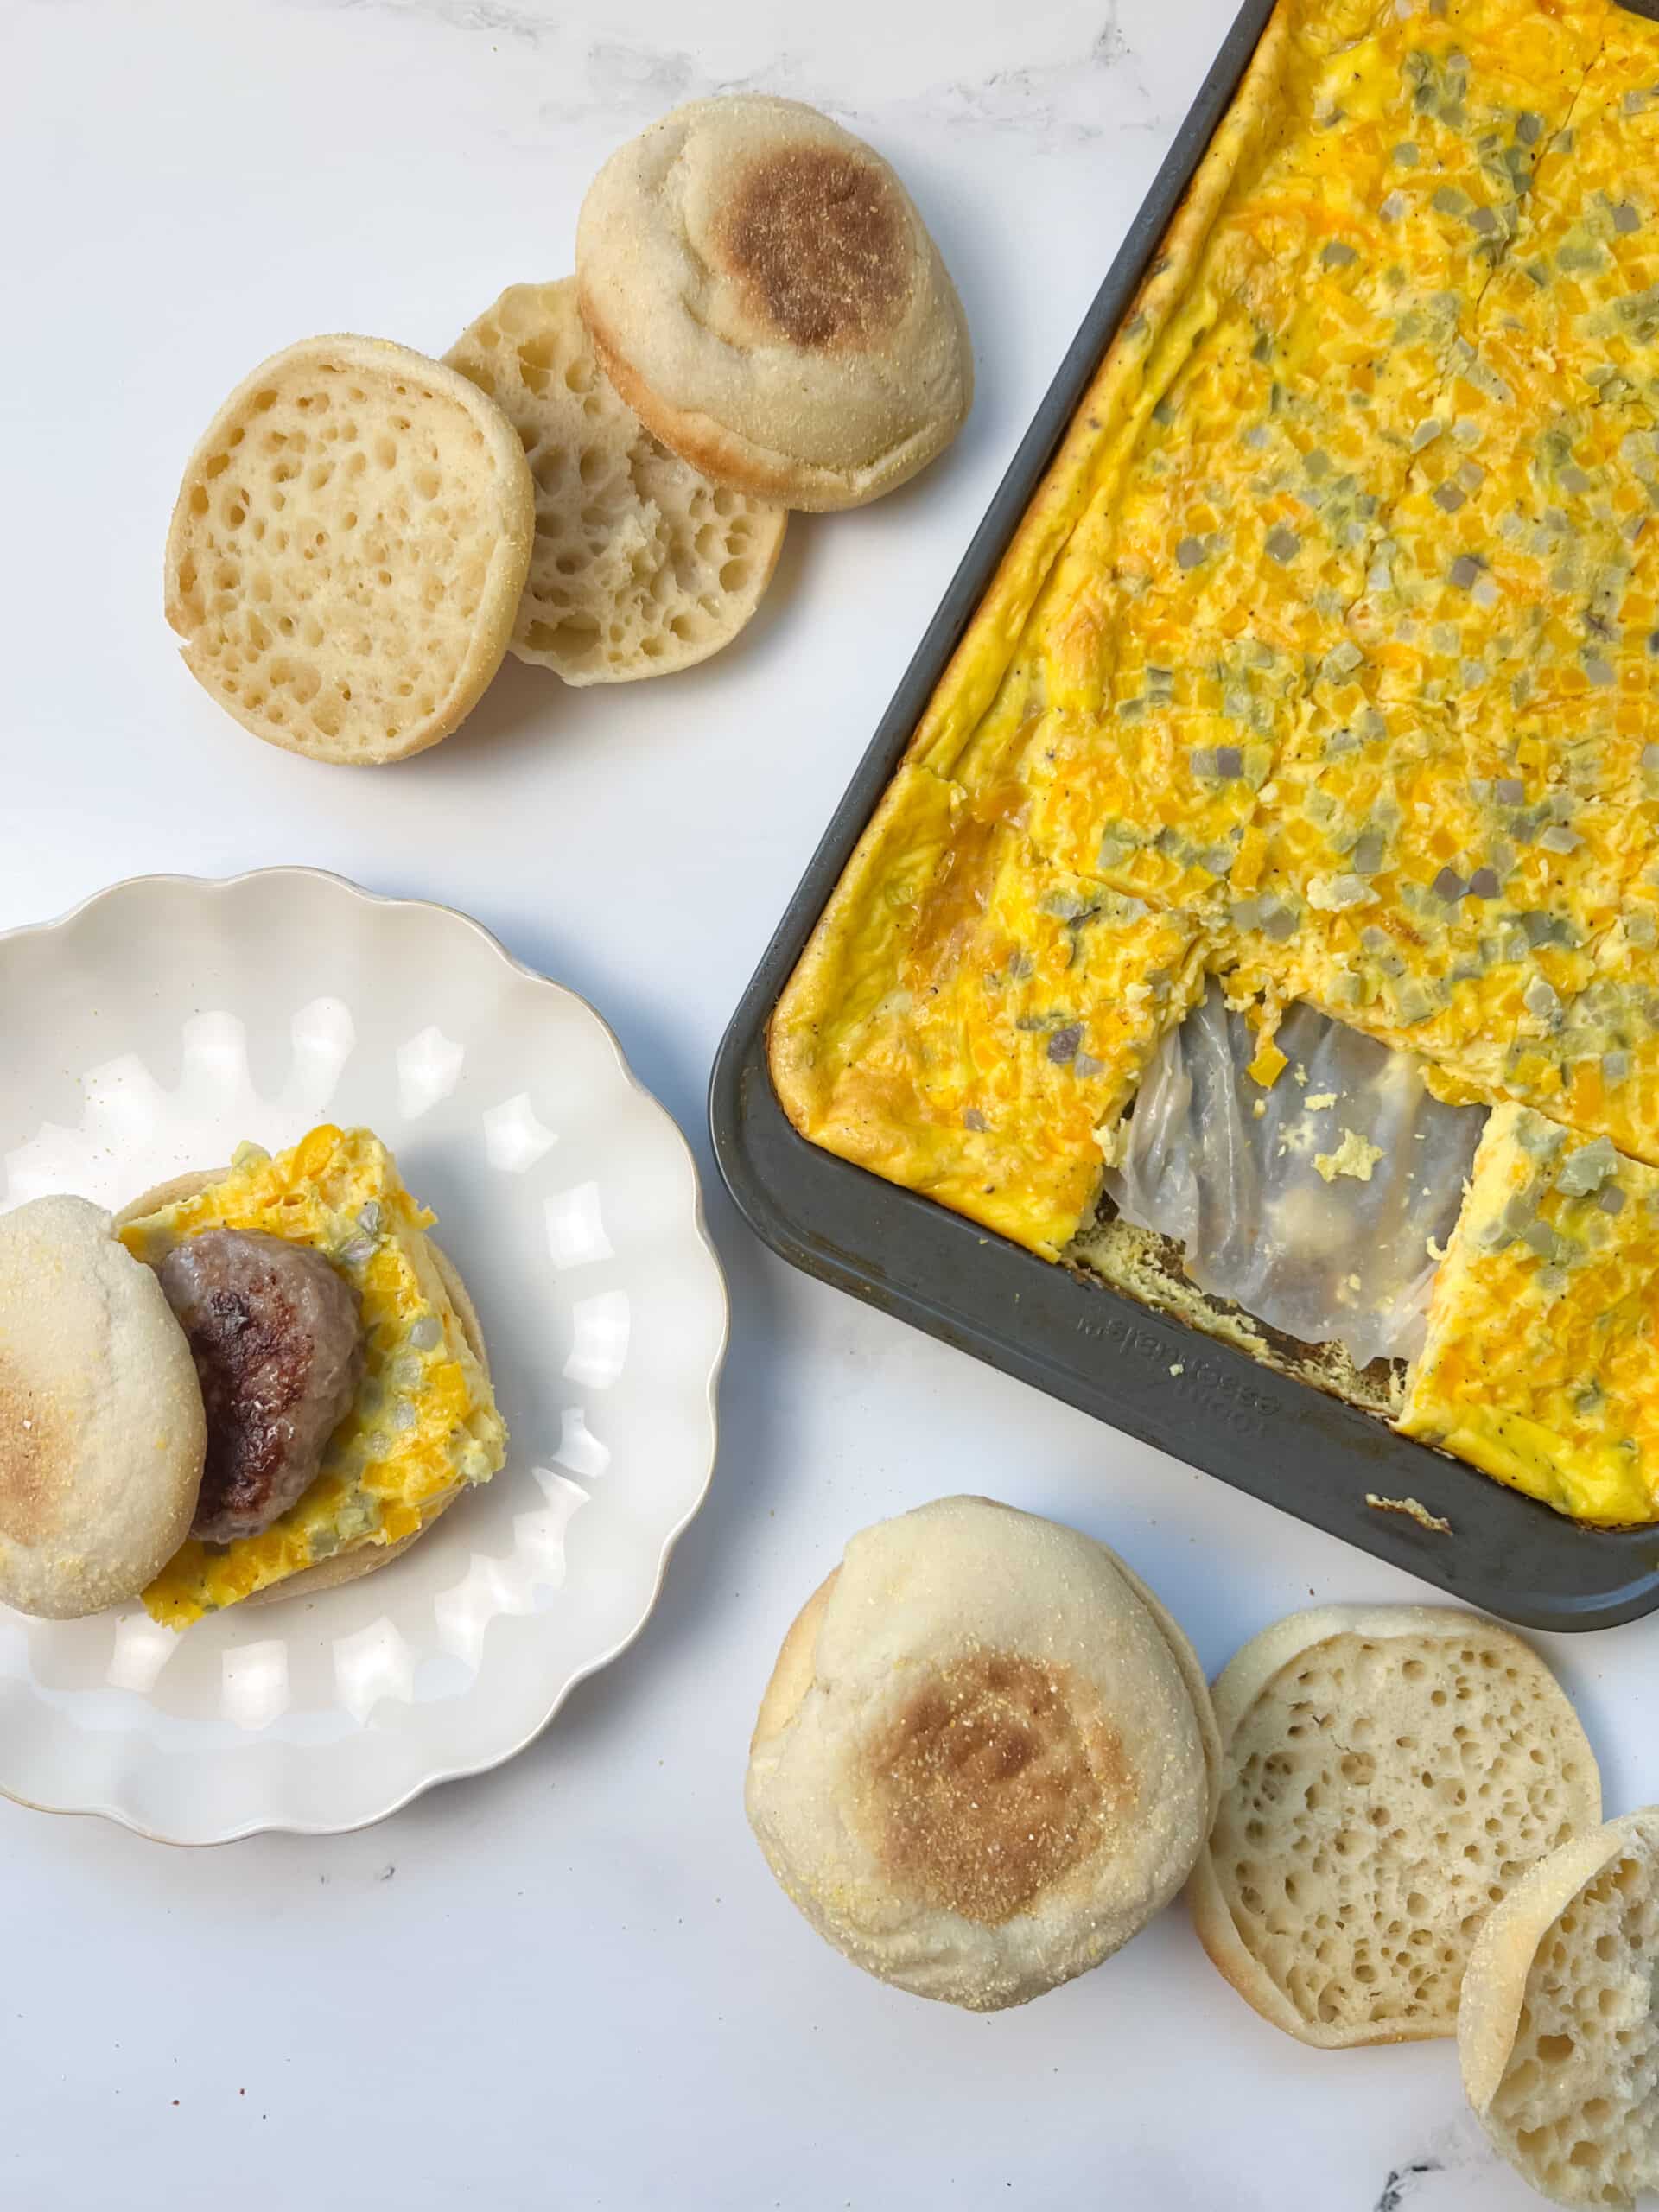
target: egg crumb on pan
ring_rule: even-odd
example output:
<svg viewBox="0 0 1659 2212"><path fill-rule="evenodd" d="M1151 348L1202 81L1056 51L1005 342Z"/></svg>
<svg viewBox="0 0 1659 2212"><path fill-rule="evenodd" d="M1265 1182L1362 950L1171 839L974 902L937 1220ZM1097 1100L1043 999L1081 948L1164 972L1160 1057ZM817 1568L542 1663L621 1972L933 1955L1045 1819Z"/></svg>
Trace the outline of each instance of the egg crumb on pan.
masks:
<svg viewBox="0 0 1659 2212"><path fill-rule="evenodd" d="M274 1158L255 1145L241 1146L228 1173L205 1188L119 1226L120 1239L136 1258L157 1268L181 1240L218 1228L268 1234L321 1250L356 1293L364 1331L364 1370L348 1412L327 1440L318 1474L296 1502L259 1534L220 1545L188 1539L142 1594L153 1618L176 1630L345 1552L396 1543L419 1532L463 1485L486 1482L504 1465L506 1434L487 1376L472 1346L426 1234L435 1217L411 1198L385 1146L369 1131L322 1125Z"/></svg>
<svg viewBox="0 0 1659 2212"><path fill-rule="evenodd" d="M1087 1225L1156 1043L1218 975L1232 1001L1268 1007L1257 1071L1273 1080L1274 1013L1296 1001L1418 1059L1436 1097L1506 1109L1437 1290L1429 1348L1416 1366L1407 1427L1584 1519L1659 1519L1659 1484L1639 1473L1639 1287L1653 1285L1640 1161L1659 1169L1659 28L1605 0L1279 0L1224 123L772 1016L769 1055L781 1103L803 1135L1053 1259ZM1592 1280L1521 1245L1475 1252L1485 1196L1529 1128L1613 1153L1630 1217L1596 1213L1588 1248L1637 1302L1580 1313ZM1496 1267L1542 1330L1572 1330L1586 1412L1531 1402L1556 1356L1494 1341L1478 1385L1487 1416L1435 1395L1470 1331L1464 1305ZM1551 1192L1535 1232L1556 1234L1594 1202Z"/></svg>

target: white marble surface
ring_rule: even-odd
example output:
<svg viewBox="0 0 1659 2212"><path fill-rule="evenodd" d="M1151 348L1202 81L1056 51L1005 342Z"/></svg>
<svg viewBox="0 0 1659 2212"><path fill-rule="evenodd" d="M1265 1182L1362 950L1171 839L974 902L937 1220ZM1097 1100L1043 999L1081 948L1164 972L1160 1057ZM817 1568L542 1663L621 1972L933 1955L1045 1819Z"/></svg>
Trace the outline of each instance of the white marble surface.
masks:
<svg viewBox="0 0 1659 2212"><path fill-rule="evenodd" d="M707 1069L728 1013L1227 23L1229 0L844 0L834 9L529 0L0 0L9 340L0 367L6 849L0 926L46 916L121 875L302 861L473 910L521 955L593 998L707 1160ZM1104 1969L1023 2012L979 2021L879 1988L820 1947L770 1882L743 1823L740 1778L755 1700L786 1620L857 1525L946 1490L976 1486L1109 1535L1176 1607L1213 1668L1255 1627L1310 1599L1410 1598L1416 1585L773 1262L710 1189L735 1306L721 1471L645 1637L513 1765L336 1842L273 1838L193 1855L0 1804L0 1998L10 2088L0 2190L22 2209L127 2203L532 2208L1110 2205L1132 2212L1494 2212L1536 2202L1484 2154L1443 2044L1324 2056L1281 2039L1221 1984L1173 1912ZM677 680L579 695L513 664L457 739L381 776L318 770L245 739L183 673L160 616L160 543L181 459L220 393L266 351L314 329L359 328L437 352L507 282L563 273L583 186L610 146L681 97L741 84L816 99L873 137L912 183L958 278L978 345L980 402L958 447L922 481L861 515L796 524L765 611L741 647ZM1553 1647L1604 1759L1611 1808L1651 1796L1655 1626Z"/></svg>

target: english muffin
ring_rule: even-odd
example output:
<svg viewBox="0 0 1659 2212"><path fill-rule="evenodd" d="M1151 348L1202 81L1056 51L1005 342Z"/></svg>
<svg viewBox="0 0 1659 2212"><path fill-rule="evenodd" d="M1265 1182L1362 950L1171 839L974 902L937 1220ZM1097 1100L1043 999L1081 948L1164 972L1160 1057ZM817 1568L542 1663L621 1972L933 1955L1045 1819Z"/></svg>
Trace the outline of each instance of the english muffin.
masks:
<svg viewBox="0 0 1659 2212"><path fill-rule="evenodd" d="M453 732L481 696L505 652L528 572L534 521L533 485L519 438L498 406L456 370L388 341L340 335L305 340L268 359L226 400L188 461L168 534L165 609L193 675L245 728L271 743L328 763L378 764L404 760Z"/></svg>
<svg viewBox="0 0 1659 2212"><path fill-rule="evenodd" d="M916 1993L984 2011L1026 2002L1098 1963L1131 1937L1179 1889L1198 1853L1214 1808L1219 1749L1201 1670L1183 1634L1104 1547L1077 1531L981 1498L954 1497L856 1535L789 1631L758 1715L746 1788L749 1821L778 1880L817 1931L868 1973Z"/></svg>
<svg viewBox="0 0 1659 2212"><path fill-rule="evenodd" d="M1529 1866L1600 1820L1599 1770L1573 1710L1545 1665L1518 1637L1477 1616L1447 1608L1333 1606L1295 1614L1265 1630L1236 1653L1215 1684L1215 1707L1226 1758L1226 1781L1212 1834L1194 1872L1188 1896L1198 1934L1214 1965L1261 2015L1300 2041L1326 2048L1452 2035L1465 1967L1484 1916Z"/></svg>
<svg viewBox="0 0 1659 2212"><path fill-rule="evenodd" d="M1537 2191L1561 2205L1629 2207L1638 2195L1659 2190L1659 2019L1655 2017L1655 1979L1659 1971L1659 1808L1649 1807L1584 1834L1535 1865L1487 1917L1468 1966L1458 2033L1464 2084L1471 2106L1497 2148Z"/></svg>
<svg viewBox="0 0 1659 2212"><path fill-rule="evenodd" d="M612 156L588 191L580 215L576 260L581 310L609 378L652 432L699 471L757 498L807 510L855 507L899 485L944 449L969 410L973 381L971 348L959 299L931 237L896 174L870 147L813 109L791 100L745 94L695 102L675 111Z"/></svg>
<svg viewBox="0 0 1659 2212"><path fill-rule="evenodd" d="M711 482L653 437L621 399L599 365L577 308L574 278L510 287L452 347L445 358L500 406L523 442L535 483L536 530L528 577L510 648L522 660L550 668L573 686L623 681L672 672L704 659L731 640L755 613L781 548L788 511Z"/></svg>
<svg viewBox="0 0 1659 2212"><path fill-rule="evenodd" d="M195 1509L206 1452L206 1418L191 1353L155 1275L118 1243L108 1212L80 1198L53 1195L0 1216L0 1601L38 1617L74 1618L133 1598L185 1540Z"/></svg>

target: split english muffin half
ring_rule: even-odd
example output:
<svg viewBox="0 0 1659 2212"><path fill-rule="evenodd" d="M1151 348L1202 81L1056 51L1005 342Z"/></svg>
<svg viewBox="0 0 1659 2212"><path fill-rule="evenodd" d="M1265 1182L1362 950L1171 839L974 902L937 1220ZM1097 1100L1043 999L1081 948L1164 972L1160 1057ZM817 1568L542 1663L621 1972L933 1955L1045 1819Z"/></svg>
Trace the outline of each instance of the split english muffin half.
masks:
<svg viewBox="0 0 1659 2212"><path fill-rule="evenodd" d="M446 359L501 407L524 445L535 485L536 530L529 573L510 648L519 659L548 667L575 686L664 675L696 664L728 644L751 619L772 575L787 521L786 510L712 482L655 439L623 401L600 365L577 308L575 280L510 286L452 346Z"/></svg>
<svg viewBox="0 0 1659 2212"><path fill-rule="evenodd" d="M1465 2094L1496 2147L1539 2193L1562 2205L1629 2207L1638 2195L1659 2189L1659 2018L1656 2018L1655 1977L1659 1969L1659 1808L1648 1807L1582 1834L1537 1864L1487 1917L1469 1963L1457 2031Z"/></svg>
<svg viewBox="0 0 1659 2212"><path fill-rule="evenodd" d="M429 1529L468 1485L488 1480L505 1461L505 1431L494 1402L478 1318L456 1272L425 1233L433 1217L411 1199L386 1148L369 1132L324 1125L276 1157L245 1146L227 1170L186 1176L147 1194L115 1218L77 1198L41 1198L0 1217L0 1601L50 1618L74 1618L140 1595L155 1619L178 1629L224 1606L328 1588L384 1566Z"/></svg>
<svg viewBox="0 0 1659 2212"><path fill-rule="evenodd" d="M388 341L342 334L304 340L268 359L227 397L186 466L166 545L166 612L192 673L223 708L260 739L323 762L371 766L403 760L452 733L482 696L507 648L528 569L534 524L533 486L520 441L499 408L455 369Z"/></svg>
<svg viewBox="0 0 1659 2212"><path fill-rule="evenodd" d="M1455 2034L1465 1972L1483 1921L1511 1885L1545 1853L1600 1820L1599 1766L1573 1709L1548 1668L1518 1637L1478 1616L1448 1608L1332 1606L1294 1614L1265 1630L1236 1653L1213 1686L1227 1772L1214 1827L1187 1892L1198 1934L1216 1967L1264 2018L1300 2041L1326 2049Z"/></svg>

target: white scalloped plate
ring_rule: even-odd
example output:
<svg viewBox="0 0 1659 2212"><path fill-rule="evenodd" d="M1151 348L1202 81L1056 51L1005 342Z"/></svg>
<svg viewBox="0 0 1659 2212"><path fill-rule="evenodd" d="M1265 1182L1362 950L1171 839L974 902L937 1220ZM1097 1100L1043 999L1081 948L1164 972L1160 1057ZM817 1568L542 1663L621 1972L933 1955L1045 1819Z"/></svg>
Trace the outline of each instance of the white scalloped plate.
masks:
<svg viewBox="0 0 1659 2212"><path fill-rule="evenodd" d="M493 1767L531 1741L575 1682L622 1650L650 1613L672 1544L703 1498L715 1454L715 1389L727 1332L727 1302L685 1139L629 1071L614 1036L586 1002L518 964L478 924L441 906L382 899L317 870L280 868L221 882L159 875L116 885L55 923L0 936L0 1211L48 1191L73 1190L114 1209L161 1179L224 1162L245 1137L276 1149L321 1120L370 1125L389 1143L478 1305L512 1443L506 1467L382 1573L314 1599L219 1614L176 1636L133 1606L75 1623L36 1622L0 1607L0 1792L41 1809L101 1814L160 1840L205 1845L270 1828L334 1834L380 1819L435 1782Z"/></svg>

